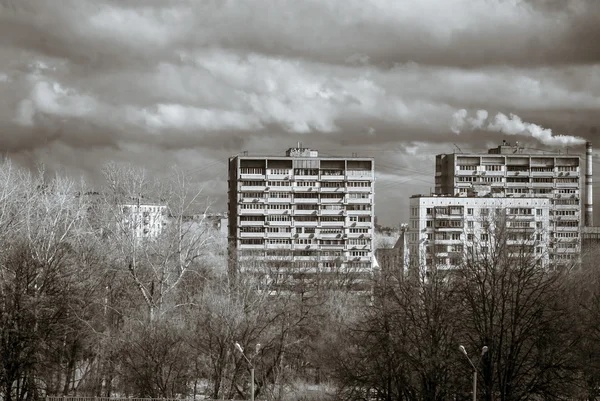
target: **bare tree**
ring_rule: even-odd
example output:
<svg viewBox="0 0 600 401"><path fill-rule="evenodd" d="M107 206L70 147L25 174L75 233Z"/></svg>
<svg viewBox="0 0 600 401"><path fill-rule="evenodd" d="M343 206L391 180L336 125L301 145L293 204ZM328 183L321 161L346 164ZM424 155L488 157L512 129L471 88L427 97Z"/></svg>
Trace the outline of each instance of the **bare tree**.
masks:
<svg viewBox="0 0 600 401"><path fill-rule="evenodd" d="M522 400L537 396L542 398L559 396L568 392L568 384L571 379L570 358L572 354L569 350L572 338L569 334L568 304L559 301L565 292L564 271L553 269L543 262L544 255L536 244L536 232L514 227L509 219L503 217L491 223L485 243L478 243L473 246L456 271L458 289L462 295L462 305L464 313L461 318L465 328L463 339L471 349L481 349L485 344L489 349L482 360L481 370L485 399Z"/></svg>

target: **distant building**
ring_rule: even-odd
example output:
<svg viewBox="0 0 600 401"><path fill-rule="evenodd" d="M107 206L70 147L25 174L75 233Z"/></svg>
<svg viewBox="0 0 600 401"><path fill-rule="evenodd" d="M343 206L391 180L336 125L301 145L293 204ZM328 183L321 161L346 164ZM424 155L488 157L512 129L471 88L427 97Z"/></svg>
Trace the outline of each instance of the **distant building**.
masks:
<svg viewBox="0 0 600 401"><path fill-rule="evenodd" d="M123 227L128 230L131 230L137 238L157 238L163 231L164 227L167 223L167 205L151 204L131 203L133 204L124 204L120 206L123 214Z"/></svg>
<svg viewBox="0 0 600 401"><path fill-rule="evenodd" d="M408 254L408 225L403 225L400 231L400 235L394 246L391 248L378 248L375 252L375 257L380 270L390 272L399 273L403 275L407 274L409 265Z"/></svg>
<svg viewBox="0 0 600 401"><path fill-rule="evenodd" d="M582 224L582 184L580 166L580 155L560 153L524 153L522 148L504 141L503 145L491 149L486 153L466 153L438 154L436 158L435 193L439 195L464 196L523 198L550 198L550 217L549 234L552 241L549 248L550 261L569 264L577 261L581 245L580 228Z"/></svg>
<svg viewBox="0 0 600 401"><path fill-rule="evenodd" d="M410 198L410 225L408 235L408 244L411 265L427 272L433 268L451 269L460 265L469 248L485 254L493 244L495 228L501 220L507 232L507 247L515 247L515 253L521 253L524 246L545 265L549 265L550 223L551 201L547 198L518 198L464 197L429 195L416 195ZM577 231L571 231L574 249L577 244ZM566 252L557 255L572 255Z"/></svg>
<svg viewBox="0 0 600 401"><path fill-rule="evenodd" d="M347 271L362 276L371 274L373 257L372 238L374 226L373 216L374 162L372 158L350 157L319 157L318 151L301 147L289 149L285 156L237 156L229 159L229 214L230 272L244 272L261 267L282 269L288 272L303 272L299 276L312 272Z"/></svg>

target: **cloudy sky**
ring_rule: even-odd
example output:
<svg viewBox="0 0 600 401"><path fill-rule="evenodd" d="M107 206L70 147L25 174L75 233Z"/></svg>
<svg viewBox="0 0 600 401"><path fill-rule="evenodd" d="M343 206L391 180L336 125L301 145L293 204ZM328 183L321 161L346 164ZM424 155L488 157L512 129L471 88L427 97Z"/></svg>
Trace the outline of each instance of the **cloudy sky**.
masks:
<svg viewBox="0 0 600 401"><path fill-rule="evenodd" d="M217 205L226 198L226 157L240 153L280 154L299 141L328 155L353 154L374 156L377 164L377 216L391 225L406 219L408 195L428 192L433 185L434 154L456 150L481 151L508 138L530 148L582 152L582 138L599 141L600 123L600 0L59 0L0 0L0 147L15 160L28 166L42 160L50 167L93 178L106 160L128 160L158 172L175 163L191 173Z"/></svg>

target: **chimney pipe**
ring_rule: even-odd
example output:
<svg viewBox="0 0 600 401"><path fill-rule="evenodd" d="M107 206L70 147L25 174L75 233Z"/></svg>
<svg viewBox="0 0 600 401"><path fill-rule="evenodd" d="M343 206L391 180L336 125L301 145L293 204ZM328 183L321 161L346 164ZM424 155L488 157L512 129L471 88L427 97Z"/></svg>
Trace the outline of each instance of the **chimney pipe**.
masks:
<svg viewBox="0 0 600 401"><path fill-rule="evenodd" d="M593 167L592 146L592 142L586 142L586 163L585 186L586 193L585 216L585 226L589 227L593 226Z"/></svg>

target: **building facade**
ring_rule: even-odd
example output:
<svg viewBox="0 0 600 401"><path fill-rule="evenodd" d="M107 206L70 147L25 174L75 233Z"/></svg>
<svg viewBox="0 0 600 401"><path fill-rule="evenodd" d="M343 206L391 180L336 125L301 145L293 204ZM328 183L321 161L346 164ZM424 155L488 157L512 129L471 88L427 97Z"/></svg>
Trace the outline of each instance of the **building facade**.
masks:
<svg viewBox="0 0 600 401"><path fill-rule="evenodd" d="M149 238L147 239L157 238L163 231L164 227L167 223L167 205L134 203L130 204L121 205L123 216L123 228L132 232L135 237L140 238Z"/></svg>
<svg viewBox="0 0 600 401"><path fill-rule="evenodd" d="M372 158L349 157L319 157L317 151L298 146L287 151L285 156L237 156L229 159L228 197L230 273L247 272L253 270L289 272L296 272L300 275L317 272L338 271L354 272L360 275L371 273L373 252L372 248L374 192L374 162Z"/></svg>
<svg viewBox="0 0 600 401"><path fill-rule="evenodd" d="M461 197L438 195L415 195L410 198L410 218L408 238L408 245L411 266L425 272L433 268L451 269L460 265L468 254L468 249L483 254L487 253L501 236L507 247L514 247L514 253L522 254L524 249L545 265L550 264L550 254L548 248L551 224L550 220L551 202L549 198L525 198Z"/></svg>
<svg viewBox="0 0 600 401"><path fill-rule="evenodd" d="M375 256L378 267L382 272L385 272L400 275L407 275L409 266L408 239L408 225L403 224L400 229L400 235L392 248L379 248L375 250Z"/></svg>
<svg viewBox="0 0 600 401"><path fill-rule="evenodd" d="M501 146L489 150L487 154L474 153L442 154L436 156L435 193L439 195L508 197L514 199L534 197L550 199L549 255L551 262L569 264L577 261L581 246L580 229L582 225L582 199L581 160L579 155L561 154L524 153L522 148L505 143Z"/></svg>

